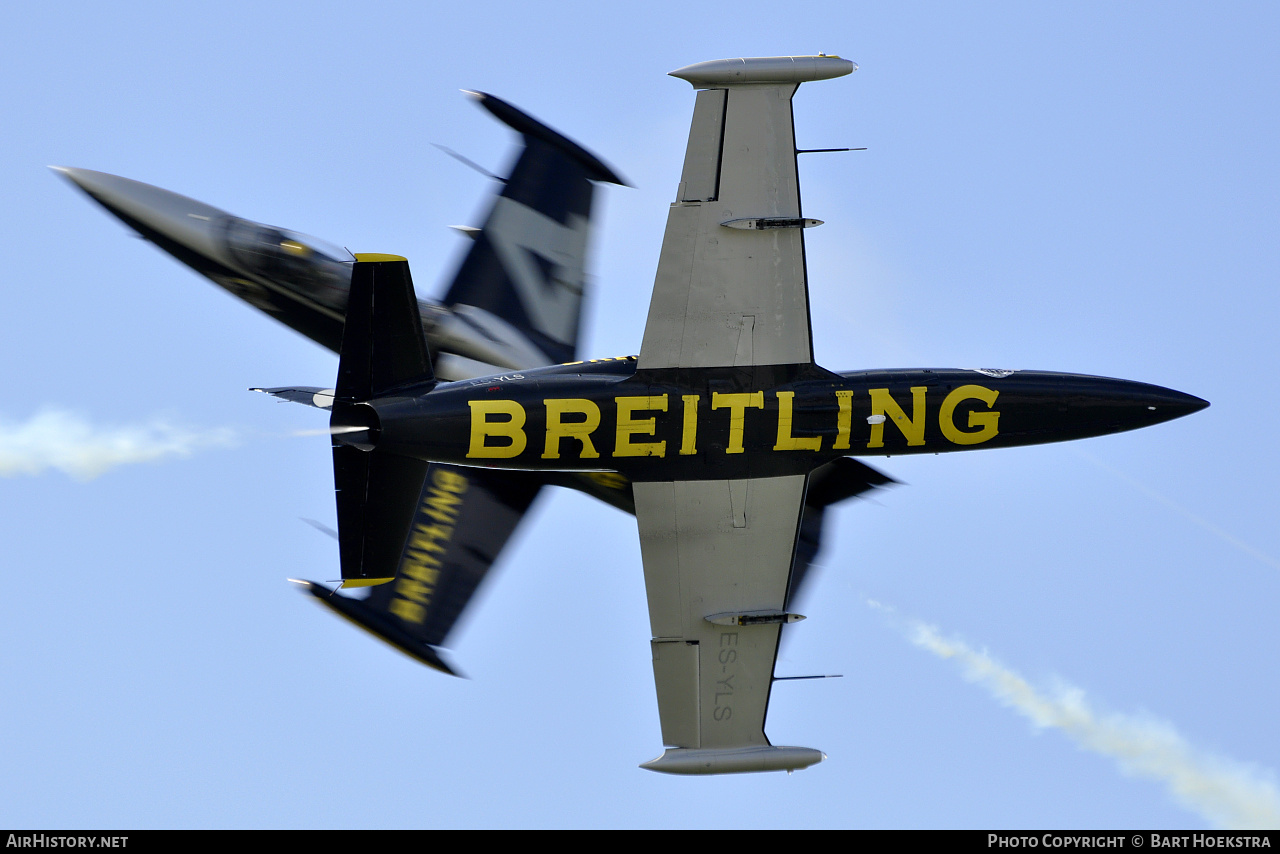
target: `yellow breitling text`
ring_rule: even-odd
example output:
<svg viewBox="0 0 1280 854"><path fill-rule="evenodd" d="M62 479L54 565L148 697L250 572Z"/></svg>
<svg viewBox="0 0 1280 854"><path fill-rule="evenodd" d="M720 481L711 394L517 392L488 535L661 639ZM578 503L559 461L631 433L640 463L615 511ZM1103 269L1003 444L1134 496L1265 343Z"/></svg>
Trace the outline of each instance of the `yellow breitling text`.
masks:
<svg viewBox="0 0 1280 854"><path fill-rule="evenodd" d="M585 399L544 399L547 414L544 459L560 459L560 441L564 438L577 439L581 444L581 458L598 458L599 454L590 439L590 434L599 427L601 419L599 407L592 401ZM568 414L581 416L581 420L565 421L563 417Z"/></svg>
<svg viewBox="0 0 1280 854"><path fill-rule="evenodd" d="M966 431L959 430L954 423L954 410L960 402L969 399L979 400L989 408L994 405L999 392L976 385L964 385L953 390L944 400L939 411L939 425L944 437L955 444L964 445L973 445L987 441L998 433L999 411L977 412L971 411L968 416L968 427L981 429Z"/></svg>
<svg viewBox="0 0 1280 854"><path fill-rule="evenodd" d="M682 394L670 416L669 394L614 397L616 416L611 457L666 457L668 440L644 441L659 434L659 424L679 418L679 455L698 455L700 395ZM603 420L600 404L586 398L549 398L542 401L545 408L542 459L600 459L598 431ZM526 409L514 400L471 400L469 459L509 459L523 454L529 444ZM978 385L962 385L950 391L937 409L937 427L951 445L970 446L984 443L998 435L1000 413L992 409L1000 392ZM892 425L911 447L926 446L926 424L932 415L926 408L927 386L912 386L909 410L886 388L870 388L866 392L870 405L866 449L885 448L886 426ZM730 393L712 392L710 410L728 410L728 439L724 454L744 454L747 410L765 408L765 391ZM795 436L795 391L776 391L777 415L775 451L822 452L824 435ZM847 388L833 391L836 402L833 451L851 451L855 437L854 403L860 394ZM968 410L965 425L956 424L956 409L969 400L986 405L987 411ZM807 415L805 429L831 435L812 423L814 412Z"/></svg>
<svg viewBox="0 0 1280 854"><path fill-rule="evenodd" d="M652 442L633 442L631 436L638 435L654 436L656 432L656 417L640 418L635 417L635 412L666 412L668 408L668 396L664 394L656 396L615 397L617 408L617 419L615 447L613 457L665 456L666 441Z"/></svg>
<svg viewBox="0 0 1280 854"><path fill-rule="evenodd" d="M913 402L913 414L909 419L902 408L890 394L887 388L869 390L872 412L872 416L885 416L872 424L868 448L884 447L883 438L885 421L889 420L903 433L909 446L925 445L924 433L925 425L925 403L926 387L911 387Z"/></svg>
<svg viewBox="0 0 1280 854"><path fill-rule="evenodd" d="M397 574L394 590L395 596L388 607L391 612L405 621L417 624L423 623L443 564L442 560L453 534L458 512L469 483L467 477L448 469L438 467L433 471L431 481L417 509L414 521Z"/></svg>
<svg viewBox="0 0 1280 854"><path fill-rule="evenodd" d="M822 440L820 436L800 438L792 436L793 406L795 392L785 391L776 393L779 406L777 440L773 450L795 450L820 451Z"/></svg>
<svg viewBox="0 0 1280 854"><path fill-rule="evenodd" d="M727 454L743 453L745 449L743 443L745 428L745 411L748 407L764 409L764 394L762 390L752 393L728 393L712 392L711 410L728 408L730 412L729 433L729 441L726 450Z"/></svg>
<svg viewBox="0 0 1280 854"><path fill-rule="evenodd" d="M470 445L467 458L510 458L518 456L526 449L527 441L523 428L526 420L525 410L518 402L511 400L468 400L471 411L471 426ZM489 442L490 438L504 439L508 441L495 445ZM497 416L496 420L490 416Z"/></svg>

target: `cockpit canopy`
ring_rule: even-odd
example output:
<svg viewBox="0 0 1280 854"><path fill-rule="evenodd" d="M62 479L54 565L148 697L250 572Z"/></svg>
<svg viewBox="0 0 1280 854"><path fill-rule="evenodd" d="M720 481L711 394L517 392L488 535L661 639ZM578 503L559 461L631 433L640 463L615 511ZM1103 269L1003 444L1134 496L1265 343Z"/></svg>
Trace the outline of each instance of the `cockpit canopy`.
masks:
<svg viewBox="0 0 1280 854"><path fill-rule="evenodd" d="M334 308L345 308L355 258L348 251L299 233L238 218L231 217L226 220L224 239L231 256L249 273L308 296Z"/></svg>

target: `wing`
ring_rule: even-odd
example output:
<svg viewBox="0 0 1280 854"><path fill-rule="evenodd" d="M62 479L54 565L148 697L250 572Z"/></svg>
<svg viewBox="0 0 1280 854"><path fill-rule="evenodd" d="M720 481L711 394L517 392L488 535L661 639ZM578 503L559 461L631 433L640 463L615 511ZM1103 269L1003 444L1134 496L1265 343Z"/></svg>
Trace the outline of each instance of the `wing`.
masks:
<svg viewBox="0 0 1280 854"><path fill-rule="evenodd" d="M707 63L671 72L699 87L677 199L670 208L638 368L648 368L811 363L812 359L801 211L791 104L798 82L719 86L701 70Z"/></svg>
<svg viewBox="0 0 1280 854"><path fill-rule="evenodd" d="M471 93L481 106L522 135L524 148L493 205L482 229L472 232L473 241L443 301L475 326L485 327L495 318L510 326L548 357L542 364L573 361L579 332L582 299L585 289L585 265L595 181L622 184L622 180L599 159L569 139L493 95ZM524 364L503 364L499 367L532 367Z"/></svg>
<svg viewBox="0 0 1280 854"><path fill-rule="evenodd" d="M540 490L541 484L533 477L433 464L423 485L413 524L402 552L394 583L375 587L368 601L369 606L381 609L403 621L404 628L432 647L443 644L463 611Z"/></svg>
<svg viewBox="0 0 1280 854"><path fill-rule="evenodd" d="M686 481L633 484L651 622L653 663L663 741L671 750L641 767L675 773L715 773L802 768L821 760L821 753L807 748L773 747L763 731L781 626L789 620L783 606L805 489L805 475L728 481Z"/></svg>
<svg viewBox="0 0 1280 854"><path fill-rule="evenodd" d="M395 582L374 586L366 599L348 598L312 582L308 589L321 603L426 665L456 676L437 648L445 643L457 621L543 485L535 476L433 464L426 473L402 548L393 556Z"/></svg>
<svg viewBox="0 0 1280 854"><path fill-rule="evenodd" d="M842 457L820 467L811 473L807 491L787 597L786 607L789 611L794 604L803 600L804 591L815 561L822 548L822 537L826 508L881 487L885 487L898 483L895 479L852 457Z"/></svg>
<svg viewBox="0 0 1280 854"><path fill-rule="evenodd" d="M801 217L791 102L799 82L850 73L853 63L828 57L716 60L671 72L702 90L698 93L677 200L671 205L637 371L671 372L699 381L696 369L772 365L813 365L802 228L815 222ZM803 768L824 758L816 749L772 746L763 731L781 625L801 618L785 611L809 475L798 474L780 477L633 483L653 638L653 663L665 754L641 767L672 773L719 773Z"/></svg>

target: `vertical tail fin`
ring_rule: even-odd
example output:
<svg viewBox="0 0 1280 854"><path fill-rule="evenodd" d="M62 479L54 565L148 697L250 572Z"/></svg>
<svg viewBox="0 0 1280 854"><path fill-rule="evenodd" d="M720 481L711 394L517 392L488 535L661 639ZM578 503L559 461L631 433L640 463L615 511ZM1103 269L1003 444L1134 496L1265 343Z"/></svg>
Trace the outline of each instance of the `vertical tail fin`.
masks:
<svg viewBox="0 0 1280 854"><path fill-rule="evenodd" d="M333 454L342 579L377 584L393 579L429 464L377 450L371 438L378 428L371 409L362 402L434 380L407 261L403 257L386 255L358 255L353 273L331 419L334 434ZM366 442L355 427L363 427L371 437Z"/></svg>

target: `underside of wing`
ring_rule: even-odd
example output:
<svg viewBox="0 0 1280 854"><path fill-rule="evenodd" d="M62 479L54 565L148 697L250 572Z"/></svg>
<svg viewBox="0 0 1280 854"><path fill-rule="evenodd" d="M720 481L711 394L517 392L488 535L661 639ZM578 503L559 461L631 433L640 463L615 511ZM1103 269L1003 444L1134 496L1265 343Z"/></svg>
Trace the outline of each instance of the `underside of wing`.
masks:
<svg viewBox="0 0 1280 854"><path fill-rule="evenodd" d="M525 146L496 199L482 228L470 231L473 241L443 301L452 308L466 307L468 321L482 325L494 318L512 327L546 356L536 364L567 362L573 359L578 339L593 196L596 181L620 184L624 181L594 155L537 120L490 94L470 93L487 110L521 134ZM514 364L507 367L532 367L532 364Z"/></svg>
<svg viewBox="0 0 1280 854"><path fill-rule="evenodd" d="M633 484L651 623L653 662L663 740L670 750L642 767L672 773L722 773L803 768L822 759L820 752L806 748L774 747L765 735L764 726L781 626L794 618L784 608L807 477L800 476L720 481L682 481Z"/></svg>
<svg viewBox="0 0 1280 854"><path fill-rule="evenodd" d="M456 671L442 658L437 648L444 643L543 485L535 475L516 472L495 472L437 464L429 466L410 517L397 531L388 534L382 552L374 556L384 564L370 571L395 580L373 586L367 599L349 598L311 582L308 590L326 606L428 666L456 676Z"/></svg>
<svg viewBox="0 0 1280 854"><path fill-rule="evenodd" d="M834 57L788 57L708 62L671 73L699 88L677 200L671 205L638 365L639 369L810 363L812 356L802 229L818 222L802 218L791 102L799 82L850 73L853 64Z"/></svg>
<svg viewBox="0 0 1280 854"><path fill-rule="evenodd" d="M428 473L399 562L395 582L375 587L367 601L371 606L382 609L402 621L405 629L432 646L443 644L542 486L536 476L519 473L496 473L434 463Z"/></svg>

